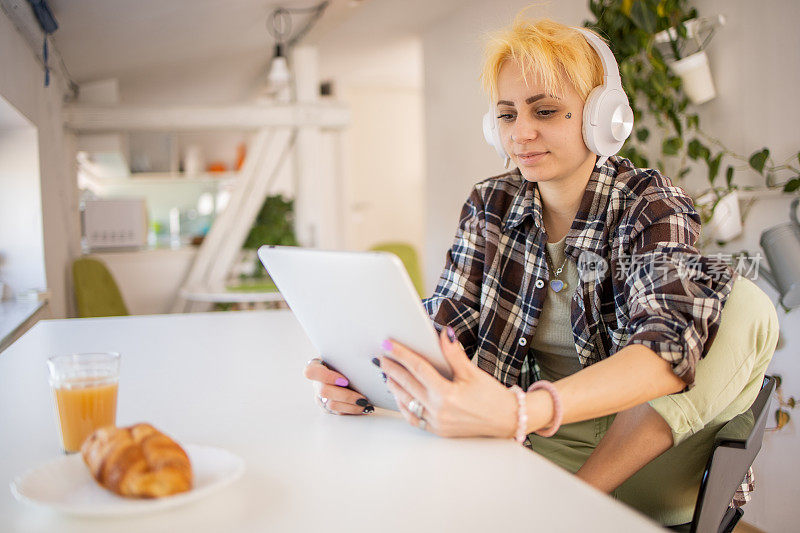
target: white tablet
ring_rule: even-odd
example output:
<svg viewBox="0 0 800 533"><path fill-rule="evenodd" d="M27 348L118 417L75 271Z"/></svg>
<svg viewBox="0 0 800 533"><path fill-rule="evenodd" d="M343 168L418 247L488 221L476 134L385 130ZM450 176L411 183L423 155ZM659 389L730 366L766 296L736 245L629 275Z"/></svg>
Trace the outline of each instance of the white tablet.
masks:
<svg viewBox="0 0 800 533"><path fill-rule="evenodd" d="M452 372L441 352L438 335L400 259L389 252L342 252L279 246L261 246L258 255L278 289L327 365L346 376L354 389L362 394L375 406L398 410L394 398L380 377L380 370L371 363L372 358L383 353L381 345L386 338L394 339L425 357L444 377L451 378Z"/></svg>

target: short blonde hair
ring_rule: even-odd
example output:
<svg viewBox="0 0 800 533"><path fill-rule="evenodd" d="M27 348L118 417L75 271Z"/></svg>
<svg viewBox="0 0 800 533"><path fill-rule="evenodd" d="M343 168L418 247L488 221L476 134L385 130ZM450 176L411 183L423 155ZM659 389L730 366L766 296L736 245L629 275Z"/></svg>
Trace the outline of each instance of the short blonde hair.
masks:
<svg viewBox="0 0 800 533"><path fill-rule="evenodd" d="M490 100L490 106L494 107L498 94L497 84L500 70L507 59L515 60L522 66L524 80L528 83L528 75L532 75L543 83L546 91L552 94L563 94L564 81L570 84L584 101L593 88L603 83L603 70L599 55L580 32L575 29L546 18L533 21L525 19L523 10L516 17L511 25L490 35L484 51L484 61L481 76L482 84Z"/></svg>

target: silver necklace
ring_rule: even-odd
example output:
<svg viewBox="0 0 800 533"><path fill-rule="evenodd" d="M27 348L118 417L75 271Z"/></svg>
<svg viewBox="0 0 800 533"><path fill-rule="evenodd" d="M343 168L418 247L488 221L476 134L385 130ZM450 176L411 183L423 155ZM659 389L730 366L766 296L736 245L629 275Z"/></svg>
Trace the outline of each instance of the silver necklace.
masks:
<svg viewBox="0 0 800 533"><path fill-rule="evenodd" d="M564 267L567 260L566 253L564 261L561 266L556 271L551 261L549 255L549 253L545 243L545 249L546 259L551 270L555 270L553 274L553 278L557 278L549 281L551 289L556 292L560 292L566 285L564 281L557 279Z"/></svg>

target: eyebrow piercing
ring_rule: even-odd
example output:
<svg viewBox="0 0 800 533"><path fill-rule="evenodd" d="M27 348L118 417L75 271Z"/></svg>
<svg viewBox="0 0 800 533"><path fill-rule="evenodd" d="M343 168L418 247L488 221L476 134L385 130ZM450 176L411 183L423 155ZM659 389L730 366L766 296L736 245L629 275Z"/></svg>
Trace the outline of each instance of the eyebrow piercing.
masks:
<svg viewBox="0 0 800 533"><path fill-rule="evenodd" d="M565 116L566 119L570 119L572 115L571 112L568 112Z"/></svg>

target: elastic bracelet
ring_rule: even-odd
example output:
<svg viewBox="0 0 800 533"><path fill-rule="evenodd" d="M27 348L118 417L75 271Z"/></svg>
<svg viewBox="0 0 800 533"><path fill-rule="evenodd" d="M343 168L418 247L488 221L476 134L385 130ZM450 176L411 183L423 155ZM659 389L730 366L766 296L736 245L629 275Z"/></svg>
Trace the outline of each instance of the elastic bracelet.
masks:
<svg viewBox="0 0 800 533"><path fill-rule="evenodd" d="M516 395L518 402L518 417L517 428L514 439L521 444L525 441L527 435L526 431L527 427L527 421L526 396L524 391L518 385L512 385L511 390Z"/></svg>
<svg viewBox="0 0 800 533"><path fill-rule="evenodd" d="M537 434L543 437L551 437L557 432L561 424L563 416L563 411L559 393L555 387L550 381L544 380L538 380L531 385L528 389L528 392L532 392L539 389L544 389L550 394L553 402L553 408L554 414L549 429L536 431Z"/></svg>

